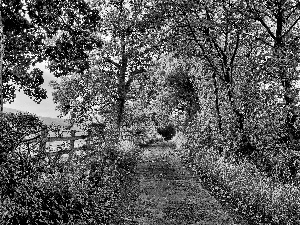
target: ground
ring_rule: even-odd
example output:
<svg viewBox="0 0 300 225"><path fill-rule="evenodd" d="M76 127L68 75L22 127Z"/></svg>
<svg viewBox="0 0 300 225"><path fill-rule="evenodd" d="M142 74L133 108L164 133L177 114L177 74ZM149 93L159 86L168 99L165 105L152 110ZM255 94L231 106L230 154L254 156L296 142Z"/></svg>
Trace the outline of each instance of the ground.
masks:
<svg viewBox="0 0 300 225"><path fill-rule="evenodd" d="M137 165L136 172L137 183L128 189L128 192L132 192L130 196L137 196L127 203L127 209L132 213L123 216L126 224L151 225L221 225L246 224L236 220L234 214L227 212L222 205L203 188L200 180L192 176L181 164L172 147L156 145L145 149L141 154L141 159Z"/></svg>

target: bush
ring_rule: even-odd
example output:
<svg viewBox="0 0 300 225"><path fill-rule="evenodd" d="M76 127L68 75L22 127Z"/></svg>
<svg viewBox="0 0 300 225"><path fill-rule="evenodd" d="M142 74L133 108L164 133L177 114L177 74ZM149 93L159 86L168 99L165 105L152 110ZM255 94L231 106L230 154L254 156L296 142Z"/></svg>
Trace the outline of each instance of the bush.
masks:
<svg viewBox="0 0 300 225"><path fill-rule="evenodd" d="M15 150L21 145L23 138L29 135L36 134L46 127L39 119L39 118L33 115L26 113L24 114L20 113L16 114L10 113L0 113L0 125L1 129L0 138L0 164L6 161L8 154L13 152Z"/></svg>
<svg viewBox="0 0 300 225"><path fill-rule="evenodd" d="M202 177L209 177L213 184L215 190L223 190L222 195L226 196L227 201L230 200L230 203L234 205L239 212L245 215L257 224L299 224L300 202L300 189L292 184L283 184L275 181L267 177L262 173L253 165L246 161L239 164L234 164L222 157L218 156L217 149L211 148L201 148L194 159L192 169Z"/></svg>
<svg viewBox="0 0 300 225"><path fill-rule="evenodd" d="M7 224L36 224L40 225L57 224L67 224L73 221L77 221L80 219L83 212L83 207L80 201L73 196L68 190L61 190L57 189L51 190L46 187L31 186L31 190L30 190L24 186L22 191L19 187L19 194L13 198L8 198L3 202L2 206L5 210L1 219L2 223Z"/></svg>
<svg viewBox="0 0 300 225"><path fill-rule="evenodd" d="M122 152L115 149L106 147L92 146L88 149L82 149L91 153L81 157L74 158L71 165L67 164L63 165L66 169L60 171L58 167L51 167L51 171L49 172L47 163L41 163L35 155L39 153L39 149L32 145L28 147L22 145L23 138L32 134L37 134L45 127L37 117L26 114L1 114L1 124L4 128L0 139L2 158L0 165L0 197L0 224L34 224L39 225L52 224L119 224L122 216L119 212L123 202L122 198L127 194L123 192L124 185L129 186L130 178L136 164L135 154L131 152Z"/></svg>

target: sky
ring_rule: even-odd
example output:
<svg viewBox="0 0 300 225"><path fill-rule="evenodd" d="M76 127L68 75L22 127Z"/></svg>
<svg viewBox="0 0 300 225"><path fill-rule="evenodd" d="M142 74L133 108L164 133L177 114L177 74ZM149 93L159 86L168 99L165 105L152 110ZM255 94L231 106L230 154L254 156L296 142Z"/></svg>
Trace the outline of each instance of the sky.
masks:
<svg viewBox="0 0 300 225"><path fill-rule="evenodd" d="M45 68L45 63L41 63L36 66L44 71L44 84L41 86L46 89L48 98L43 100L40 104L38 104L24 94L22 90L20 92L16 92L16 97L13 103L9 104L4 104L4 107L19 110L36 114L37 116L50 117L57 117L59 114L59 112L55 110L55 105L53 102L52 94L53 90L49 85L50 80L59 80L52 74L51 74L49 70Z"/></svg>

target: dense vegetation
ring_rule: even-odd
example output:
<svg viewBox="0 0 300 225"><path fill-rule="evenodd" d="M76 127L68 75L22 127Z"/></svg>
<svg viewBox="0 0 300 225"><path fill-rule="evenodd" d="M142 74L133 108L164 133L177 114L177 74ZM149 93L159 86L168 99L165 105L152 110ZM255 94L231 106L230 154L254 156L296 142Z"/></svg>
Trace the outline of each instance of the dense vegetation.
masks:
<svg viewBox="0 0 300 225"><path fill-rule="evenodd" d="M179 151L186 166L200 176L214 180L215 187L222 189L221 195L227 196L235 207L255 223L284 224L297 224L300 207L299 190L299 84L299 2L295 0L283 0L251 1L245 0L229 1L145 0L129 1L92 0L60 1L26 1L16 0L17 8L12 7L10 1L3 1L1 7L1 59L0 93L5 102L13 100L15 91L18 87L37 101L45 98L45 92L39 87L43 83L41 70L27 70L37 62L47 60L48 66L55 76L61 77L61 82L52 82L54 100L61 115L68 116L71 123L81 125L83 129L92 123L105 123L105 142L87 148L83 151L97 152L86 157L82 167L75 163L67 164L67 170L76 168L80 178L83 169L98 164L88 176L99 170L117 183L123 180L110 169L112 164L117 171L132 171L131 163L126 163L126 170L120 164L117 149L125 133L143 137L143 143L153 143L157 129L167 128L169 124L176 128L176 133L183 133L186 140ZM101 198L89 205L84 193L99 196L97 186L101 184L98 176L83 181L75 176L71 179L65 170L46 172L46 178L40 177L36 163L41 163L30 155L18 152L24 136L41 131L44 127L35 117L20 115L16 117L4 114L0 117L4 128L1 140L1 162L3 181L4 199L1 206L5 212L3 220L8 221L30 215L26 212L44 207L48 213L59 212L57 216L43 215L44 221L52 218L67 223L72 220L82 219L81 223L100 223L87 221L102 218L109 207L104 207ZM72 210L78 206L73 218L66 219L62 211ZM25 148L39 155L43 150L30 145ZM32 199L21 200L27 191L33 191ZM113 194L118 192L118 185L112 185L112 194L108 199L115 199ZM9 26L7 18L13 18L17 26ZM28 217L28 224L39 223L32 217ZM65 182L69 185L67 193L60 185ZM95 154L102 151L107 152L108 156ZM132 155L125 160L133 161L136 157ZM140 142L135 137L132 145ZM55 204L54 195L60 202ZM154 114L156 122L151 121ZM108 161L108 165L99 162ZM50 202L46 207L43 202ZM97 208L96 213L90 213Z"/></svg>
<svg viewBox="0 0 300 225"><path fill-rule="evenodd" d="M41 130L46 128L35 116L27 114L1 114L1 126L3 130L1 137L1 160L0 164L1 172L1 202L0 206L1 214L1 224L101 224L122 223L122 205L127 196L123 189L133 183L133 169L136 163L137 157L134 151L126 153L121 149L110 149L107 145L100 150L96 144L88 147L85 145L76 150L85 152L72 159L70 164L62 159L55 161L55 156L48 155L49 147L40 148L42 142L38 136ZM33 134L37 137L34 142L30 143L23 139ZM56 127L47 128L54 131Z"/></svg>

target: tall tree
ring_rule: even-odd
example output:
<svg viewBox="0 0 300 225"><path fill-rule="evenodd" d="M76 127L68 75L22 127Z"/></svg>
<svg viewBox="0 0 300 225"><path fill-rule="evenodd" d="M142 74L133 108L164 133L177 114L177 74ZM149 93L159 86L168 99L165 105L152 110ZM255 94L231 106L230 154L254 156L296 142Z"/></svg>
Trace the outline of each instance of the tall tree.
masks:
<svg viewBox="0 0 300 225"><path fill-rule="evenodd" d="M246 25L246 20L238 14L234 4L229 1L206 1L202 2L194 1L155 1L154 11L159 11L162 15L159 19L166 19L167 32L165 32L170 48L177 53L193 57L197 57L203 64L209 74L212 74L212 79L218 82L219 87L222 88L223 92L227 97L227 102L230 106L234 118L233 123L236 130L242 133L244 129L244 115L238 104L234 91L236 85L235 80L236 73L238 66L238 56L239 50L243 43L242 37L244 29ZM219 107L217 107L216 111L219 111Z"/></svg>
<svg viewBox="0 0 300 225"><path fill-rule="evenodd" d="M282 95L277 96L284 101L286 130L290 141L293 141L296 137L295 123L298 116L299 117L297 104L299 91L295 84L296 84L299 79L297 67L299 63L299 51L297 47L299 44L299 24L300 18L299 14L300 10L300 4L298 1L290 0L285 0L279 1L273 0L269 0L265 2L255 1L245 1L243 7L240 12L258 25L256 27L261 31L255 39L261 43L260 45L264 50L260 52L257 56L258 59L264 58L265 63L267 66L262 65L260 66L262 73L269 77L269 82L274 82L279 84L283 89Z"/></svg>
<svg viewBox="0 0 300 225"><path fill-rule="evenodd" d="M153 35L144 17L147 2L142 0L138 1L123 1L90 1L91 6L99 11L103 18L103 22L101 28L94 32L94 36L98 36L103 39L103 43L102 47L90 53L89 56L90 69L86 74L94 74L95 80L104 81L108 86L102 88L102 92L105 88L110 89L110 94L105 96L103 92L98 94L109 101L115 118L115 124L120 129L123 120L125 104L129 99L129 95L132 84L134 81L144 77L145 73L151 64L152 59L155 57L154 44L156 43L152 41ZM95 101L96 96L91 96ZM83 73L82 79L85 78Z"/></svg>
<svg viewBox="0 0 300 225"><path fill-rule="evenodd" d="M0 113L3 112L3 108L4 100L3 102L4 98L2 93L3 87L3 72L2 74L3 60L4 48L3 44L4 40L3 27L3 22L2 13L0 10ZM2 0L0 1L0 5L2 5Z"/></svg>

